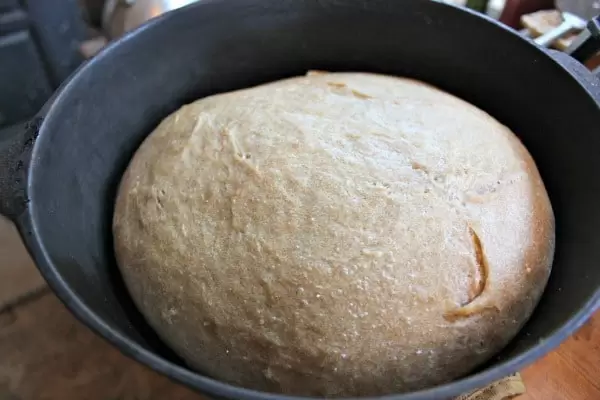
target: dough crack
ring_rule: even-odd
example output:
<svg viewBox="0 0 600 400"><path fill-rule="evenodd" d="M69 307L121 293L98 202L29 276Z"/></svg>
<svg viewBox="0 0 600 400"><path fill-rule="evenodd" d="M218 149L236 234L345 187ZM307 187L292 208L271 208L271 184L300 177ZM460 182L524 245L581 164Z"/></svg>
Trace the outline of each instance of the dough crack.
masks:
<svg viewBox="0 0 600 400"><path fill-rule="evenodd" d="M488 286L489 272L489 264L483 246L479 237L473 228L469 225L468 230L473 244L475 259L475 273L472 277L472 284L469 291L469 300L459 308L450 311L444 314L444 318L450 322L454 322L459 319L464 319L483 312L486 310L499 310L495 305L482 305L478 300L482 299L482 295Z"/></svg>
<svg viewBox="0 0 600 400"><path fill-rule="evenodd" d="M468 288L468 300L458 308L451 310L444 314L444 318L450 322L463 318L467 318L484 311L488 309L497 309L497 307L490 305L483 305L479 300L487 287L490 273L490 268L481 239L469 223L472 219L464 201L456 202L451 201L452 188L445 184L449 178L449 174L432 173L427 166L416 161L411 161L411 168L416 171L419 171L429 178L429 186L433 189L433 193L447 202L449 208L467 221L469 234L474 252L475 269L474 273L470 274L470 285ZM493 187L493 192L496 192L501 186L502 180L496 180L490 185L483 185L484 188ZM511 176L507 183L513 183L515 178ZM463 192L462 197L466 196L468 192Z"/></svg>
<svg viewBox="0 0 600 400"><path fill-rule="evenodd" d="M469 304L482 294L486 287L487 281L488 281L489 267L480 238L470 225L468 229L473 245L475 256L475 264L476 270L474 275L472 278L472 285L470 289L469 298L468 302L465 305Z"/></svg>
<svg viewBox="0 0 600 400"><path fill-rule="evenodd" d="M332 88L332 92L336 94L343 95L350 94L359 99L364 100L373 99L374 97L352 88L348 87L345 83L331 82L327 82L327 85Z"/></svg>

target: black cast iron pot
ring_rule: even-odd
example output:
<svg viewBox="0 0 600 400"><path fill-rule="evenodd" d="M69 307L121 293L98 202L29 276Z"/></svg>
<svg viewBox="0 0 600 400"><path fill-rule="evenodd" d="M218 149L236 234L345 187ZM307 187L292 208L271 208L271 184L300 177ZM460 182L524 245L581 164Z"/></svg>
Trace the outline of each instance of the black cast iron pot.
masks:
<svg viewBox="0 0 600 400"><path fill-rule="evenodd" d="M160 342L133 306L117 270L112 247L111 220L117 184L135 149L160 120L185 103L207 95L305 73L309 69L377 72L418 78L460 96L490 113L518 134L535 159L549 192L557 222L557 249L551 278L540 304L520 335L495 359L468 377L428 390L385 397L390 400L445 399L479 387L519 369L551 350L583 324L600 301L600 81L570 56L541 49L509 29L472 12L426 0L260 0L208 0L162 16L115 43L80 69L21 134L5 141L0 151L0 211L14 220L40 270L59 297L78 318L126 354L160 372L209 396L237 400L293 399L285 396L251 391L225 384L189 369ZM580 55L596 48L597 20L589 39L578 48Z"/></svg>

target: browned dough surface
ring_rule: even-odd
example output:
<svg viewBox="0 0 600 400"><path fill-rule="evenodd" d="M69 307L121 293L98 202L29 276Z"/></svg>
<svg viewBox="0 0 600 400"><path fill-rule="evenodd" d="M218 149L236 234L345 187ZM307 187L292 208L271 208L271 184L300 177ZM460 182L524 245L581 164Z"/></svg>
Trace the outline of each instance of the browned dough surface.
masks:
<svg viewBox="0 0 600 400"><path fill-rule="evenodd" d="M533 160L513 133L485 113L455 97L415 81L376 75L335 73L307 75L236 92L208 97L186 106L164 120L141 146L122 180L114 218L115 249L122 273L137 305L164 340L195 367L221 379L262 390L308 395L346 396L391 393L429 386L459 377L492 356L512 338L533 310L549 275L554 246L554 220L549 200Z"/></svg>

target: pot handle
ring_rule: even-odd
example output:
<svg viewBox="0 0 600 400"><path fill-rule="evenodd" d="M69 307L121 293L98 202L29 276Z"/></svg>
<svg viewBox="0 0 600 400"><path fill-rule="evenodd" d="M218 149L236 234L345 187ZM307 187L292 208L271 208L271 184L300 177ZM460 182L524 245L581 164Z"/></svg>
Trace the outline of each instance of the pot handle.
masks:
<svg viewBox="0 0 600 400"><path fill-rule="evenodd" d="M579 61L584 61L595 55L600 49L600 16L597 16L588 22L586 28L572 43L565 51L568 54Z"/></svg>
<svg viewBox="0 0 600 400"><path fill-rule="evenodd" d="M43 119L41 116L36 116L30 121L12 130L6 139L0 139L0 213L14 221L26 210L28 201L27 188L27 175L33 147L38 135Z"/></svg>
<svg viewBox="0 0 600 400"><path fill-rule="evenodd" d="M550 56L572 74L585 88L594 98L600 107L600 68L595 70L593 73L587 68L583 64L588 58L600 51L600 15L589 21L586 31L582 32L565 52L554 50L546 50Z"/></svg>
<svg viewBox="0 0 600 400"><path fill-rule="evenodd" d="M65 85L71 79L66 79L44 104L35 116L29 121L14 128L6 139L0 138L0 214L5 216L15 222L27 208L29 201L27 191L28 173L32 155L32 151L46 115Z"/></svg>
<svg viewBox="0 0 600 400"><path fill-rule="evenodd" d="M591 19L587 24L586 28L573 42L565 51L569 56L582 63L594 56L600 51L600 15ZM600 68L597 68L594 72L600 80Z"/></svg>

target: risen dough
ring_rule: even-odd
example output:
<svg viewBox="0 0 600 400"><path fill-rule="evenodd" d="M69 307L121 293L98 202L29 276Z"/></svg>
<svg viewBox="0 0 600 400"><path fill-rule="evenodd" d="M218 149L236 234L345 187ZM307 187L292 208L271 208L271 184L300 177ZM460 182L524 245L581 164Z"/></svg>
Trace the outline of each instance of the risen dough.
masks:
<svg viewBox="0 0 600 400"><path fill-rule="evenodd" d="M338 396L378 395L427 387L460 377L495 354L517 333L532 311L547 281L553 256L554 220L548 197L532 158L514 135L486 113L446 93L413 80L359 73L315 73L248 89L208 97L185 106L165 119L137 151L122 181L114 215L115 252L126 283L136 304L161 337L193 367L224 381L255 389L301 395Z"/></svg>

